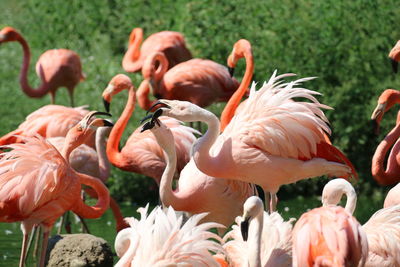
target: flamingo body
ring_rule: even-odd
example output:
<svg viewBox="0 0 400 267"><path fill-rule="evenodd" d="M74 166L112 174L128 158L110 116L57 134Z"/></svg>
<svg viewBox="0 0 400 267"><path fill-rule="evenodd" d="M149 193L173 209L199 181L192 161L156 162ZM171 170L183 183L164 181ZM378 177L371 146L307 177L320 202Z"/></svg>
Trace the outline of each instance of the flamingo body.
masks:
<svg viewBox="0 0 400 267"><path fill-rule="evenodd" d="M386 208L400 204L400 183L399 183L391 189L389 191L384 201L384 208Z"/></svg>

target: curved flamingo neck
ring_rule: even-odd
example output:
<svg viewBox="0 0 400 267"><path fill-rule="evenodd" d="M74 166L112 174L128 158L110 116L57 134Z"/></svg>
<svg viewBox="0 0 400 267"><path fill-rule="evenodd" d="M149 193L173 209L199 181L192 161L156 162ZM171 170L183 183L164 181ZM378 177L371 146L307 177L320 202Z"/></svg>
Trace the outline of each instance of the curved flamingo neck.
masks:
<svg viewBox="0 0 400 267"><path fill-rule="evenodd" d="M98 157L100 180L104 183L106 182L110 174L110 163L107 156L106 149L106 138L110 132L112 128L108 127L101 127L97 130L96 135L96 139L95 144Z"/></svg>
<svg viewBox="0 0 400 267"><path fill-rule="evenodd" d="M130 228L129 229L125 229L119 233L118 234L117 239L118 237L118 242L123 244L123 246L127 246L129 248L123 248L124 250L122 257L120 252L119 252L116 247L116 251L120 259L116 264L115 267L121 267L130 266L131 263L134 257L135 252L139 244L137 236L133 236L137 233L134 229Z"/></svg>
<svg viewBox="0 0 400 267"><path fill-rule="evenodd" d="M123 68L125 71L130 72L137 71L137 62L136 62L140 57L140 46L143 40L143 32L141 28L136 28L134 29L133 29L130 35L129 41L129 45L128 49L123 58L122 64Z"/></svg>
<svg viewBox="0 0 400 267"><path fill-rule="evenodd" d="M208 128L207 132L193 144L192 148L193 154L193 158L195 162L198 169L204 173L210 176L216 177L220 177L224 178L225 175L223 166L221 166L222 161L220 161L218 156L210 156L210 149L217 139L219 135L220 129L220 124L218 118L214 114L207 110L201 108L202 112L199 116L199 121L203 122L207 124Z"/></svg>
<svg viewBox="0 0 400 267"><path fill-rule="evenodd" d="M156 53L152 63L154 70L154 79L159 82L161 80L168 69L169 65L168 61L164 53L158 52L160 53ZM156 64L158 61L159 65L156 69Z"/></svg>
<svg viewBox="0 0 400 267"><path fill-rule="evenodd" d="M231 97L225 107L221 115L221 132L223 132L225 128L229 123L233 117L237 108L240 103L250 84L253 75L254 69L254 64L252 52L249 46L241 55L241 57L245 57L246 64L246 68L244 76L239 87Z"/></svg>
<svg viewBox="0 0 400 267"><path fill-rule="evenodd" d="M139 105L142 109L147 110L151 107L152 103L149 98L150 89L148 80L143 80L138 89L136 93L137 100Z"/></svg>
<svg viewBox="0 0 400 267"><path fill-rule="evenodd" d="M385 170L384 163L386 154L400 136L400 124L397 124L389 133L384 139L378 146L373 157L372 162L372 174L374 178L379 184L386 185L392 184L398 182L398 174L395 170L396 164L390 164ZM394 160L390 158L392 157L396 157L396 153L391 153L390 157L389 156L388 161Z"/></svg>
<svg viewBox="0 0 400 267"><path fill-rule="evenodd" d="M31 55L28 43L26 41L21 35L17 40L21 45L23 49L23 61L20 74L20 83L21 87L25 94L26 94L30 97L41 97L46 94L47 94L50 88L48 83L44 82L41 78L41 85L37 88L32 88L29 84L27 76L28 76L28 72L29 68Z"/></svg>
<svg viewBox="0 0 400 267"><path fill-rule="evenodd" d="M264 212L260 211L255 218L254 218L250 221L249 230L249 235L247 243L248 243L248 261L249 267L261 267L261 240L263 228L263 220Z"/></svg>
<svg viewBox="0 0 400 267"><path fill-rule="evenodd" d="M126 105L121 115L115 124L111 131L107 144L106 152L109 160L114 166L118 167L122 167L122 161L123 157L119 149L119 144L124 131L129 120L135 108L136 97L133 85L127 90L129 91L128 96L128 100Z"/></svg>

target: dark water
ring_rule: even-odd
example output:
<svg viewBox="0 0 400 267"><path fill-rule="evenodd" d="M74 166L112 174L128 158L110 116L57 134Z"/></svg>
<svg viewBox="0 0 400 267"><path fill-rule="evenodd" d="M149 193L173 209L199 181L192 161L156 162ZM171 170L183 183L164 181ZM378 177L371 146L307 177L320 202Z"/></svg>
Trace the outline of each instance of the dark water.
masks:
<svg viewBox="0 0 400 267"><path fill-rule="evenodd" d="M18 266L20 254L20 250L22 243L22 233L20 229L20 223L0 223L0 267ZM300 196L286 201L280 201L278 204L278 210L286 220L292 217L297 218L303 213L310 209L320 206L320 197L312 196L306 198ZM109 209L101 218L88 220L87 221L91 234L104 238L109 244L114 252L114 243L116 235L115 224L114 219ZM362 224L377 210L382 207L383 195L376 196L361 196L358 201L359 204L355 212L355 216ZM127 217L132 216L137 216L137 206L126 204L120 205L123 215ZM72 226L73 233L77 233L81 232L81 226L73 216L71 216L73 225ZM29 253L27 261L27 266L35 266L35 261L32 256L32 252ZM114 256L114 265L118 259ZM53 234L56 234L56 229L53 229ZM368 203L368 205L363 205L363 203Z"/></svg>

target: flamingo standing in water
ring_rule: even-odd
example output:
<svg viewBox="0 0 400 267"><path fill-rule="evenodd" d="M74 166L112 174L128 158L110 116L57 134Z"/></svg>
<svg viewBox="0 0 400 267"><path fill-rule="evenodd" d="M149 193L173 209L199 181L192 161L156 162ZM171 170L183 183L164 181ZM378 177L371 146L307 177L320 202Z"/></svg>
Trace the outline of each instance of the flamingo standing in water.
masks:
<svg viewBox="0 0 400 267"><path fill-rule="evenodd" d="M222 253L223 249L220 244L221 238L217 235L209 231L212 228L224 227L216 223L199 223L207 214L197 214L192 216L185 222L183 222L183 216L176 213L172 207L164 209L157 207L147 216L148 206L138 209L141 215L140 221L132 217L126 219L130 227L119 232L115 241L115 250L120 259L114 267L126 267L141 266L145 267L156 266L210 266L219 267L217 260L212 256L211 252L216 253Z"/></svg>
<svg viewBox="0 0 400 267"><path fill-rule="evenodd" d="M258 184L266 191L275 195L281 185L295 182L302 179L324 175L335 175L356 176L355 169L342 152L326 141L326 133L331 133L326 118L321 108L330 108L320 103L313 95L320 95L317 92L295 86L311 78L305 78L289 83L283 83L278 80L289 75L276 76L275 72L268 82L259 91L255 92L255 84L251 89L250 95L243 110L235 116L221 135L218 119L214 114L189 102L173 100L159 100L154 106L161 104L165 106L158 109L154 114L169 116L185 122L199 121L204 122L208 125L208 130L193 146L192 150L194 161L199 170L212 177L233 179ZM292 99L303 97L312 102L296 102ZM270 210L275 210L276 199L272 198ZM265 201L269 204L269 198Z"/></svg>
<svg viewBox="0 0 400 267"><path fill-rule="evenodd" d="M150 132L140 133L140 128L134 131L128 139L124 147L120 151L119 145L122 135L129 120L134 110L136 98L134 88L129 77L123 74L119 74L112 78L108 86L103 93L103 98L107 112L113 96L124 90L129 90L128 101L122 114L111 131L107 144L107 155L111 163L115 166L123 170L142 174L154 179L159 186L161 176L165 167L165 157L161 148L158 144L154 137ZM179 173L189 160L189 153L191 145L197 139L193 134L198 132L191 128L182 125L174 119L165 117L161 120L168 125L172 130L175 137L174 142L176 148L178 152L178 165L177 172Z"/></svg>
<svg viewBox="0 0 400 267"><path fill-rule="evenodd" d="M390 60L391 58L393 72L397 73L398 67L398 63L400 59L400 39L396 44L391 50L388 56L389 56Z"/></svg>
<svg viewBox="0 0 400 267"><path fill-rule="evenodd" d="M21 227L23 234L23 241L19 267L24 266L28 236L34 225L41 225L44 230L40 266L44 266L45 255L49 233L56 220L67 210L71 210L80 216L86 218L98 218L105 212L109 203L109 194L107 189L99 179L74 171L67 160L72 151L94 132L97 127L110 126L110 122L100 119L96 119L89 123L91 118L88 116L69 131L61 153L53 146L40 136L26 137L23 144L12 144L7 146L13 150L3 153L0 162L0 222L12 222L21 221ZM92 187L99 197L95 206L91 207L86 205L80 197L82 184ZM91 116L96 114L91 112Z"/></svg>
<svg viewBox="0 0 400 267"><path fill-rule="evenodd" d="M45 138L58 137L65 137L69 130L85 117L89 111L83 107L72 108L59 105L46 105L33 112L27 116L24 122L19 125L17 129L5 135L0 138L0 145L6 145L20 142L22 141L20 137L32 137L38 134ZM94 148L94 137L87 139L87 144Z"/></svg>
<svg viewBox="0 0 400 267"><path fill-rule="evenodd" d="M259 266L282 267L291 266L292 260L292 225L291 223L294 219L285 222L278 212L274 212L269 215L264 209L262 200L256 196L252 196L245 201L243 216L236 218L236 225L233 226L231 231L224 236L224 243L223 248L230 264L229 266L236 267L249 266L254 267Z"/></svg>
<svg viewBox="0 0 400 267"><path fill-rule="evenodd" d="M166 166L161 178L159 189L160 198L164 206L172 206L175 210L188 212L191 214L197 214L207 212L207 216L202 220L206 221L219 223L227 227L231 225L236 217L242 214L242 210L243 204L248 197L254 195L255 189L253 185L244 182L227 179L220 179L209 176L198 170L192 158L181 172L176 190L172 190L172 183L177 163L176 150L174 146L174 137L170 129L155 117L143 126L142 131L149 129L154 135L158 143L166 153ZM223 230L219 229L219 234L223 235Z"/></svg>
<svg viewBox="0 0 400 267"><path fill-rule="evenodd" d="M143 30L140 28L134 28L131 33L129 39L129 47L123 58L122 64L123 68L126 72L137 72L141 70L143 63L147 56L153 52L162 52L166 55L170 68L181 62L188 60L192 58L191 52L187 49L183 35L179 32L167 31L163 31L150 35L143 43L140 48L143 38Z"/></svg>
<svg viewBox="0 0 400 267"><path fill-rule="evenodd" d="M377 211L372 216L362 227L368 239L368 257L365 266L371 267L382 266L388 267L391 266L400 266L400 205L394 205ZM345 209L351 214L352 214L356 206L357 197L354 189L349 182L343 179L335 179L326 184L323 191L322 200L324 206L337 205L342 197L346 193L347 201Z"/></svg>
<svg viewBox="0 0 400 267"><path fill-rule="evenodd" d="M51 95L51 103L54 104L56 91L59 87L66 87L69 93L71 106L74 106L73 93L76 86L79 82L85 79L85 77L83 73L79 56L73 51L66 49L56 49L48 50L40 56L39 60L37 61L36 68L37 75L41 78L41 84L37 89L33 88L29 85L27 77L31 56L28 44L21 34L11 27L5 27L0 32L0 43L16 41L20 43L23 49L24 55L20 78L20 84L23 91L30 97L41 97L48 93Z"/></svg>
<svg viewBox="0 0 400 267"><path fill-rule="evenodd" d="M228 70L223 66L211 60L201 59L196 58L181 63L168 70L168 61L165 55L161 52L154 52L148 56L143 64L142 73L144 80L140 86L137 93L138 103L142 109L148 109L151 105L149 98L150 91L155 97L160 98L182 100L189 101L199 106L204 107L208 106L216 101L227 101L239 86L239 84L235 79L230 77Z"/></svg>
<svg viewBox="0 0 400 267"><path fill-rule="evenodd" d="M299 219L293 230L293 266L299 267L326 266L364 266L368 255L368 243L366 235L360 224L352 215L355 208L356 195L353 187L348 182L343 179L336 179L331 181L324 187L322 197L323 207L316 208L303 214ZM336 205L342 197L343 193L346 193L347 201L345 209Z"/></svg>
<svg viewBox="0 0 400 267"><path fill-rule="evenodd" d="M371 169L373 178L381 185L387 185L396 183L400 181L399 175L400 173L400 142L398 141L400 136L400 111L397 116L396 126L392 129L378 146L374 154L372 161L372 167ZM384 113L388 111L393 105L400 102L400 92L392 89L386 89L381 95L378 100L378 104L371 117L375 125L375 132L378 133L380 123L383 117ZM391 148L387 161L387 167L384 166L386 155L390 149Z"/></svg>

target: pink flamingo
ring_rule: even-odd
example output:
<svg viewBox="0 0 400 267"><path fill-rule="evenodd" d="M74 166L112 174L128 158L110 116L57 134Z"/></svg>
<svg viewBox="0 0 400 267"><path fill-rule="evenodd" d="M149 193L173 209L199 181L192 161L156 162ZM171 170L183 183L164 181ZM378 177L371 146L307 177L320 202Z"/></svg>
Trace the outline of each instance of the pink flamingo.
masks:
<svg viewBox="0 0 400 267"><path fill-rule="evenodd" d="M122 64L123 68L126 72L137 72L141 70L144 61L148 55L154 52L162 52L166 55L170 68L177 64L192 58L191 52L186 47L184 37L180 32L164 31L152 34L144 42L140 48L143 38L143 30L140 28L134 28L131 33L129 39L129 47L123 58Z"/></svg>
<svg viewBox="0 0 400 267"><path fill-rule="evenodd" d="M123 112L113 128L110 134L107 145L107 154L110 162L115 166L126 171L143 174L154 179L158 185L163 171L165 167L165 157L161 148L158 144L154 137L150 132L140 133L140 128L136 129L129 137L124 147L120 151L119 144L126 126L135 108L135 93L134 88L129 77L123 74L119 74L112 78L108 86L103 93L103 99L107 110L109 110L109 106L113 96L119 93L125 89L129 91L128 100ZM191 145L197 138L193 134L198 132L191 128L182 125L174 119L165 117L161 120L171 128L175 137L174 142L176 148L178 152L178 167L177 172L180 172L189 160L189 153Z"/></svg>
<svg viewBox="0 0 400 267"><path fill-rule="evenodd" d="M19 267L24 266L28 236L34 225L41 225L44 230L40 266L44 266L44 261L49 233L54 223L65 211L70 210L85 218L98 218L104 213L108 206L109 200L109 194L107 188L96 178L76 172L72 169L68 161L70 153L93 133L97 127L110 125L108 121L96 119L89 123L90 117L97 113L91 113L69 131L61 153L53 146L40 136L30 137L24 137L25 144L14 144L7 146L13 150L4 152L0 161L0 222L12 222L21 221L21 227L23 234L23 241ZM82 184L92 187L97 192L99 199L95 206L91 207L86 205L82 200L80 196Z"/></svg>
<svg viewBox="0 0 400 267"><path fill-rule="evenodd" d="M386 208L400 204L400 183L399 183L391 189L389 191L384 201L384 208Z"/></svg>
<svg viewBox="0 0 400 267"><path fill-rule="evenodd" d="M210 60L202 59L192 59L181 63L168 70L168 61L165 55L161 52L154 52L147 57L143 65L142 72L144 80L140 86L137 93L138 103L142 109L148 109L151 105L149 98L149 91L158 98L172 99L189 101L199 106L204 107L208 106L216 101L227 101L240 85L235 79L230 77L228 70L223 66Z"/></svg>
<svg viewBox="0 0 400 267"><path fill-rule="evenodd" d="M206 175L198 170L192 158L181 172L178 183L175 190L172 189L173 178L177 163L176 151L174 145L174 137L170 129L155 117L151 121L147 122L143 127L142 131L150 129L159 144L165 152L167 156L165 169L162 175L159 188L160 198L164 206L171 206L176 210L188 212L191 214L208 213L204 220L210 222L216 222L228 227L233 223L235 217L241 215L243 204L247 198L255 193L255 189L253 185L244 182L225 179L219 179ZM219 229L219 234L223 235L223 230Z"/></svg>
<svg viewBox="0 0 400 267"><path fill-rule="evenodd" d="M297 88L296 85L311 78L305 78L289 83L282 83L279 79L289 74L276 77L275 72L268 82L259 91L255 92L255 84L251 89L250 95L242 112L236 115L221 135L217 117L212 113L189 102L173 100L159 100L155 105L161 104L165 107L158 108L163 115L172 117L185 122L198 121L205 122L208 126L208 130L192 147L194 162L201 172L217 178L227 178L243 181L260 185L267 192L271 192L274 197L282 184L288 184L306 178L324 175L335 175L356 176L355 169L342 152L326 141L325 133L331 133L326 118L321 108L330 108L320 103L314 96L320 93L306 89ZM296 102L292 99L303 97L312 102ZM276 198L272 197L270 210L275 210Z"/></svg>
<svg viewBox="0 0 400 267"><path fill-rule="evenodd" d="M400 181L399 177L400 169L400 152L399 154L400 144L399 140L400 134L400 111L397 116L396 126L390 131L382 142L378 146L373 156L371 169L373 178L381 185L387 185L396 183ZM393 105L400 102L400 92L392 89L386 89L381 95L378 100L378 104L371 117L375 124L375 132L378 133L380 123L383 117L384 113L388 111ZM386 169L384 166L386 155L390 149L391 148L388 158Z"/></svg>
<svg viewBox="0 0 400 267"><path fill-rule="evenodd" d="M6 145L21 142L21 138L17 136L28 137L32 137L38 134L45 138L58 137L65 137L69 130L86 116L89 111L85 109L85 106L73 108L59 105L46 105L33 112L27 116L24 122L19 125L17 129L5 135L0 138L0 145ZM94 138L88 138L88 144L92 147L94 147Z"/></svg>
<svg viewBox="0 0 400 267"><path fill-rule="evenodd" d="M138 208L141 215L140 221L132 217L126 219L130 227L118 233L115 242L115 250L120 259L114 267L147 266L211 266L219 267L218 263L214 258L211 253L223 252L223 247L217 242L222 240L219 236L209 231L212 228L224 227L216 223L199 223L207 214L196 214L192 216L185 222L183 222L183 216L176 213L172 207L163 210L161 207L157 207L147 216L148 205L144 208Z"/></svg>
<svg viewBox="0 0 400 267"><path fill-rule="evenodd" d="M244 209L243 216L236 218L236 225L233 225L232 230L225 235L223 239L225 243L223 246L231 267L254 266L272 266L276 267L291 266L292 260L292 222L294 219L285 222L278 212L274 212L270 215L264 211L264 206L262 200L256 196L252 196L245 201L243 209Z"/></svg>
<svg viewBox="0 0 400 267"><path fill-rule="evenodd" d="M362 226L363 230L366 234L368 241L368 257L365 266L371 267L380 266L400 266L400 205L395 205L378 211ZM351 215L355 208L357 199L355 191L351 184L343 179L336 179L329 182L324 188L322 199L324 206L331 205L337 205L345 193L347 197L346 209Z"/></svg>
<svg viewBox="0 0 400 267"><path fill-rule="evenodd" d="M28 44L21 34L11 27L5 27L0 32L0 43L16 41L20 43L23 49L24 55L20 78L20 85L25 94L31 97L41 97L49 92L51 96L51 103L55 104L55 96L56 90L60 87L66 87L69 93L71 106L74 106L73 94L75 86L81 81L85 79L85 77L83 73L79 56L73 51L65 49L56 49L48 50L41 55L36 65L36 71L42 82L38 88L34 89L29 85L27 77L31 56Z"/></svg>
<svg viewBox="0 0 400 267"><path fill-rule="evenodd" d="M389 56L390 60L391 59L393 71L396 73L397 73L398 67L398 62L400 59L400 39L396 44L391 50L388 56Z"/></svg>
<svg viewBox="0 0 400 267"><path fill-rule="evenodd" d="M227 64L232 74L235 67L239 59L244 57L246 62L246 68L244 76L239 86L235 92L230 98L221 114L221 125L220 125L222 133L226 127L233 117L238 108L241 100L247 91L251 81L253 75L254 67L254 63L252 51L250 42L245 39L241 39L234 44L233 49L227 60Z"/></svg>

